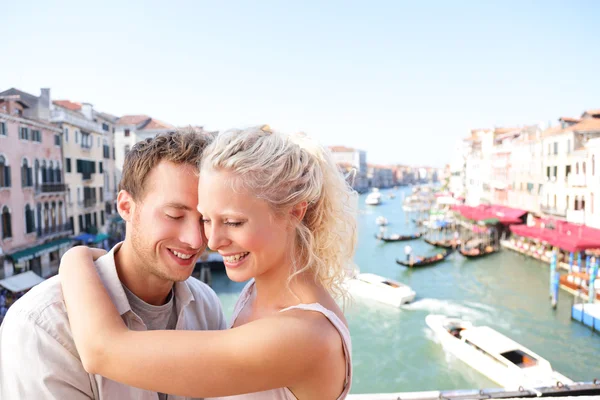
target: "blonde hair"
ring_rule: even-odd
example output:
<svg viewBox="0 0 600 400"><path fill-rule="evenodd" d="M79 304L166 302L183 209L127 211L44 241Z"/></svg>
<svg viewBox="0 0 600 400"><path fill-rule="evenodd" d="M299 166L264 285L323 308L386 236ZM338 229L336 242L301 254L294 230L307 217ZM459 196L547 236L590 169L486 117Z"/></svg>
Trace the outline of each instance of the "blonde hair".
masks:
<svg viewBox="0 0 600 400"><path fill-rule="evenodd" d="M236 174L235 184L268 203L277 214L303 202L307 203L306 213L296 228L296 238L298 253L294 255L293 271L289 280L306 271L311 271L316 280L334 296L345 296L343 281L353 265L352 261L356 244L356 215L353 207L355 194L344 178L328 150L311 140L303 134L287 135L272 131L266 126L240 130L232 130L219 134L203 153L202 169L224 170Z"/></svg>

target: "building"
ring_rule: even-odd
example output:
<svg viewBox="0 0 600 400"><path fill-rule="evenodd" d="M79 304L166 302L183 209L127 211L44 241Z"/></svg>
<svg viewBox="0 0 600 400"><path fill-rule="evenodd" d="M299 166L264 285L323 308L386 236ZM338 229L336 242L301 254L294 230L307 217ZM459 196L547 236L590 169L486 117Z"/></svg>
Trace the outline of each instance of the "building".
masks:
<svg viewBox="0 0 600 400"><path fill-rule="evenodd" d="M514 144L518 139L521 133L521 129L514 129L507 132L499 133L494 133L494 143L491 154L491 202L494 204L509 206L509 192L511 191L513 182L511 172L511 155L514 148Z"/></svg>
<svg viewBox="0 0 600 400"><path fill-rule="evenodd" d="M115 129L114 135L115 157L115 171L118 183L121 178L125 156L134 144L147 138L152 138L158 134L176 131L176 127L167 123L158 120L145 115L127 115L119 118L114 125Z"/></svg>
<svg viewBox="0 0 600 400"><path fill-rule="evenodd" d="M491 203L491 189L490 185L491 177L491 157L493 146L494 130L479 129L471 130L471 136L465 139L464 144L466 153L465 162L465 176L466 204L472 206Z"/></svg>
<svg viewBox="0 0 600 400"><path fill-rule="evenodd" d="M331 146L329 148L336 163L348 171L353 173L353 178L351 184L352 186L357 192L362 193L368 190L369 186L367 178L367 159L365 151L342 146ZM347 169L349 165L351 169Z"/></svg>
<svg viewBox="0 0 600 400"><path fill-rule="evenodd" d="M93 108L92 104L74 102L67 100L59 100L51 102L50 120L63 131L63 153L65 169L65 181L67 185L67 201L69 218L75 237L85 234L95 235L101 232L105 232L104 227L106 220L103 200L104 196L104 144L105 134Z"/></svg>
<svg viewBox="0 0 600 400"><path fill-rule="evenodd" d="M107 219L116 214L116 199L118 192L118 182L116 164L116 151L114 137L117 122L119 118L109 114L101 112L95 112L95 120L101 125L103 138L102 136L103 178L103 196L98 200L103 202L104 212Z"/></svg>
<svg viewBox="0 0 600 400"><path fill-rule="evenodd" d="M508 193L508 205L517 208L527 210L539 216L540 210L542 187L544 182L542 170L542 166L541 135L542 131L540 127L536 125L523 128L520 130L520 134L512 141L512 148L510 156L510 170L509 172L511 187Z"/></svg>
<svg viewBox="0 0 600 400"><path fill-rule="evenodd" d="M369 187L374 188L389 188L394 186L396 181L392 167L385 166L381 165L367 164L367 176Z"/></svg>
<svg viewBox="0 0 600 400"><path fill-rule="evenodd" d="M40 97L33 96L15 89L10 89L0 93L0 243L2 251L0 255L0 278L29 270L44 278L57 272L59 259L70 245L69 236L71 229L67 216L66 191L61 146L61 130L48 122L50 110L50 89L42 89Z"/></svg>

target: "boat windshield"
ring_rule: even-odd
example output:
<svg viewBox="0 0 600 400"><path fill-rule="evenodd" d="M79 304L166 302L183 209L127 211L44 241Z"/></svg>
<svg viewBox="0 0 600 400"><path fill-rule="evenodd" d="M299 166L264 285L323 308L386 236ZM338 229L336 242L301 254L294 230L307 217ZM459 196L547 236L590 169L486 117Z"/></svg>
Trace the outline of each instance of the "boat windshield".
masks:
<svg viewBox="0 0 600 400"><path fill-rule="evenodd" d="M538 360L526 353L520 350L513 350L507 352L501 353L501 357L502 356L520 368L526 368L535 366L538 364Z"/></svg>
<svg viewBox="0 0 600 400"><path fill-rule="evenodd" d="M385 280L381 282L389 286L396 288L400 287L401 286L393 282Z"/></svg>

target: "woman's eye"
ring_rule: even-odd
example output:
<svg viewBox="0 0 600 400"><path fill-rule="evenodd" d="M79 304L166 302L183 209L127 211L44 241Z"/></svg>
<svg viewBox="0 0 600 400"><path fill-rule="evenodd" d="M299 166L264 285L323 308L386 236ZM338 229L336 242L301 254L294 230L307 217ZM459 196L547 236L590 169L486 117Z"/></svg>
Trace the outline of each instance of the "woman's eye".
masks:
<svg viewBox="0 0 600 400"><path fill-rule="evenodd" d="M229 221L225 222L226 225L234 227L237 227L242 225L242 222L236 222Z"/></svg>
<svg viewBox="0 0 600 400"><path fill-rule="evenodd" d="M174 220L177 220L182 218L182 216L174 216L167 214L166 215L167 217Z"/></svg>

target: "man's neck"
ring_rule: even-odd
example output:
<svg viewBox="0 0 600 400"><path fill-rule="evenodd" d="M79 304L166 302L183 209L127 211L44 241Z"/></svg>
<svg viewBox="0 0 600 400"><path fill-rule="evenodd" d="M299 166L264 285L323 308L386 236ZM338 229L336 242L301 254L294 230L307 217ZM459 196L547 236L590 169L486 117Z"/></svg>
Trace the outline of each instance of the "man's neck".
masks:
<svg viewBox="0 0 600 400"><path fill-rule="evenodd" d="M132 293L145 302L152 305L161 305L165 303L173 287L173 282L162 279L149 272L144 266L140 265L130 242L126 240L114 255L116 268L121 283L127 287Z"/></svg>

